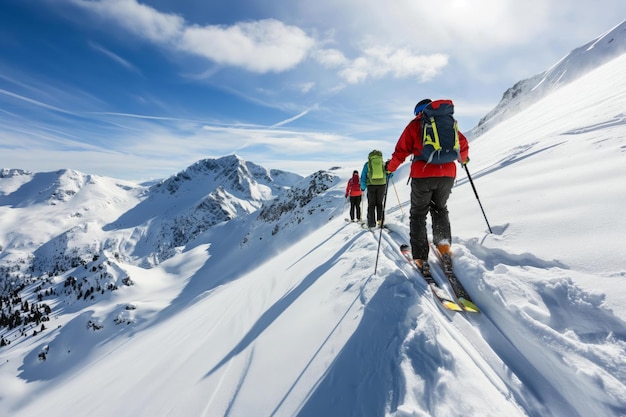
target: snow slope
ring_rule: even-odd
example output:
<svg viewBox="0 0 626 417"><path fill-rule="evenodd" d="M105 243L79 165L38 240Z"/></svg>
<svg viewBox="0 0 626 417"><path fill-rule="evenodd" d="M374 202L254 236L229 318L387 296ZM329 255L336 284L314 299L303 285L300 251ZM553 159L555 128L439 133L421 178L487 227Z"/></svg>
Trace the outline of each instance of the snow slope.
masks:
<svg viewBox="0 0 626 417"><path fill-rule="evenodd" d="M15 416L349 416L439 416L622 417L626 415L626 258L619 253L626 243L626 222L624 218L626 163L626 55L622 55L542 98L532 106L498 124L471 143L469 168L493 232L489 233L470 183L461 170L450 201L456 273L483 312L474 315L443 312L396 248L408 239L408 161L397 171L388 195L387 216L390 232L373 233L343 220L347 214L343 194L353 166L314 174L263 205L259 212L220 223L203 231L168 258L147 267L131 256L110 263L132 277L134 284L106 294L96 303L85 301L53 305L53 318L42 333L15 338L9 346L0 348L0 414ZM373 273L379 239L380 255L377 274ZM31 285L22 292L24 299L34 291ZM143 199L134 209L145 208L150 206Z"/></svg>
<svg viewBox="0 0 626 417"><path fill-rule="evenodd" d="M527 79L520 81L506 91L498 105L479 121L478 125L469 131L467 135L472 138L479 136L495 125L529 107L547 95L565 85L577 79L601 65L618 57L626 52L626 20L610 30L593 40L569 53L553 66L544 72Z"/></svg>

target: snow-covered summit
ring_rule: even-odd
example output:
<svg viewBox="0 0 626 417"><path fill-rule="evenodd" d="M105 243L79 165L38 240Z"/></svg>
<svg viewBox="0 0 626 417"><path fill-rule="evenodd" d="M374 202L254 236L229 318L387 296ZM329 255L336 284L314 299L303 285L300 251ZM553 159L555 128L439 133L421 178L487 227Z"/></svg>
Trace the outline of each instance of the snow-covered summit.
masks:
<svg viewBox="0 0 626 417"><path fill-rule="evenodd" d="M270 170L232 155L221 158L200 160L181 172L150 187L83 173L69 169L40 173L31 173L17 169L3 169L0 178L0 266L13 272L0 278L13 282L12 286L18 286L26 274L62 273L86 262L94 257L122 259L149 267L173 256L177 250L213 226L257 211L264 202L272 199L303 179L300 175L278 170Z"/></svg>
<svg viewBox="0 0 626 417"><path fill-rule="evenodd" d="M31 174L29 171L20 169L15 169L3 168L1 169L0 170L0 178L7 178L21 176L25 175L29 175Z"/></svg>
<svg viewBox="0 0 626 417"><path fill-rule="evenodd" d="M480 120L477 126L467 132L468 137L473 138L479 136L500 122L534 104L548 94L575 80L601 65L626 53L626 20L612 29L586 44L572 51L547 70L530 78L518 82L505 92L499 104Z"/></svg>
<svg viewBox="0 0 626 417"><path fill-rule="evenodd" d="M272 193L285 187L289 187L303 178L299 175L277 170L269 170L252 162L246 161L236 155L232 155L214 159L208 159L200 160L184 170L151 187L151 192L167 192L171 194L185 194L194 189L200 193L204 190L212 190L220 187L239 198L251 200L266 200Z"/></svg>
<svg viewBox="0 0 626 417"><path fill-rule="evenodd" d="M136 207L123 215L112 224L105 226L105 230L126 229L129 233L126 239L128 251L131 257L142 260L142 265L147 266L167 259L175 254L178 248L182 247L213 226L253 213L260 209L264 202L269 201L287 190L303 178L299 175L277 170L272 171L234 155L214 159L205 159L197 162L186 169L149 188L148 197Z"/></svg>

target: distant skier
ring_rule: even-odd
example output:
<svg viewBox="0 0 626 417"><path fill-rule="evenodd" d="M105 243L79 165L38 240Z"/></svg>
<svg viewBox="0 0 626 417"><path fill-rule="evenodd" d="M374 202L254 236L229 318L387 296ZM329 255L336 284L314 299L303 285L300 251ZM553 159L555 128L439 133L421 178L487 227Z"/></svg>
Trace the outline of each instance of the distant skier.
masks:
<svg viewBox="0 0 626 417"><path fill-rule="evenodd" d="M350 199L350 219L353 223L355 220L355 216L357 221L361 222L361 207L360 207L362 196L362 191L360 185L360 180L359 175L357 170L354 170L352 176L348 182L346 189L345 197Z"/></svg>
<svg viewBox="0 0 626 417"><path fill-rule="evenodd" d="M416 105L414 111L415 117L405 128L397 143L391 158L385 165L385 171L394 172L405 160L409 155L413 155L410 173L411 181L410 238L412 256L421 272L428 266L429 243L427 238L426 217L430 211L432 222L433 242L437 247L441 254L450 259L451 230L447 202L453 186L456 175L456 162L434 163L431 156L427 161L423 159L422 155L424 148L423 138L424 126L422 122L423 113L426 108L442 108L447 105L453 106L451 101L447 100L433 102L429 99L423 99ZM469 147L467 139L457 128L455 120L451 128L453 138L452 142L456 142L457 148L453 157L464 165L469 161ZM442 135L443 123L436 122L435 134ZM439 104L431 107L431 103ZM429 122L435 123L431 118Z"/></svg>
<svg viewBox="0 0 626 417"><path fill-rule="evenodd" d="M384 214L384 209L383 205L385 193L387 178L384 167L382 152L378 150L374 150L368 154L368 160L364 165L361 175L361 190L367 190L368 207L367 216L367 227L372 228L382 225Z"/></svg>

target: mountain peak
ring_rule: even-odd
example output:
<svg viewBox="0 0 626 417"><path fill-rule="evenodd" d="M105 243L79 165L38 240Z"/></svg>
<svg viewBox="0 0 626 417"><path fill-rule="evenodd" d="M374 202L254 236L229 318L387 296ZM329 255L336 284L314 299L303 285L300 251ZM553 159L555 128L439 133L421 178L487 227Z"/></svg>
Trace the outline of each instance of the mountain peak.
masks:
<svg viewBox="0 0 626 417"><path fill-rule="evenodd" d="M0 169L0 178L9 178L27 175L32 175L32 173L28 171L20 169L14 169L2 168L4 169Z"/></svg>
<svg viewBox="0 0 626 417"><path fill-rule="evenodd" d="M505 91L499 104L480 120L477 126L470 130L467 134L471 138L479 136L500 122L529 107L551 92L575 80L608 62L626 53L626 20L610 30L584 45L573 50L550 68L542 73L518 82Z"/></svg>
<svg viewBox="0 0 626 417"><path fill-rule="evenodd" d="M258 165L244 160L235 154L215 159L204 159L198 161L184 170L153 186L151 191L158 192L166 192L170 194L177 194L188 191L195 186L205 189L215 189L218 185L237 196L241 198L256 200L265 200L270 197L272 191L276 191L286 186L288 187L303 178L295 174L288 175L285 183L285 176L277 175L281 180L280 184L275 182L270 171ZM282 170L277 172L282 174Z"/></svg>

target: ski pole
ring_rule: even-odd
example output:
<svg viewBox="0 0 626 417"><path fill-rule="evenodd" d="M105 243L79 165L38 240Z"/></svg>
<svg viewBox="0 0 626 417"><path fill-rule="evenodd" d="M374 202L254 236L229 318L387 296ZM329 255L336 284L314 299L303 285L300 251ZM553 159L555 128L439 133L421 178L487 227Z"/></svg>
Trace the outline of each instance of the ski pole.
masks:
<svg viewBox="0 0 626 417"><path fill-rule="evenodd" d="M385 210L388 187L388 185L390 176L387 173L386 177L386 181L384 190L382 210L382 214L380 228L380 232L378 241L378 245L376 258L375 265L374 275L376 275L379 256L382 236L383 229L385 217Z"/></svg>
<svg viewBox="0 0 626 417"><path fill-rule="evenodd" d="M400 201L396 186L395 187L395 182L392 176L392 183L395 193L397 197L401 212L402 216L404 215L402 205Z"/></svg>
<svg viewBox="0 0 626 417"><path fill-rule="evenodd" d="M469 171L467 167L467 164L462 164L465 169L468 178L478 202L483 215L488 227L489 231L489 233L492 233L492 230L490 226L486 215L482 205L479 198L478 194L473 182Z"/></svg>

